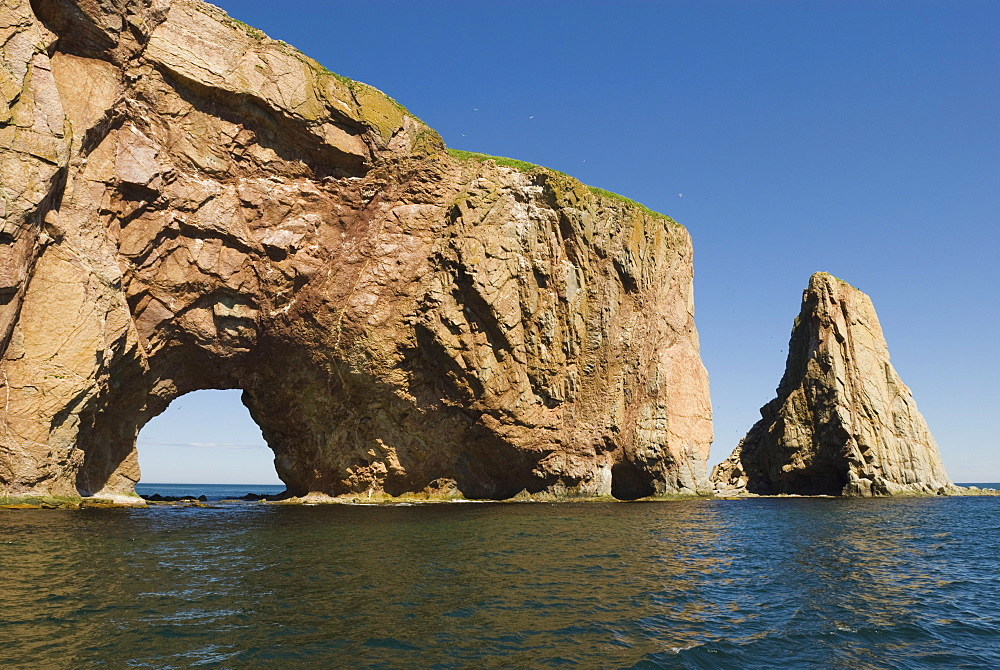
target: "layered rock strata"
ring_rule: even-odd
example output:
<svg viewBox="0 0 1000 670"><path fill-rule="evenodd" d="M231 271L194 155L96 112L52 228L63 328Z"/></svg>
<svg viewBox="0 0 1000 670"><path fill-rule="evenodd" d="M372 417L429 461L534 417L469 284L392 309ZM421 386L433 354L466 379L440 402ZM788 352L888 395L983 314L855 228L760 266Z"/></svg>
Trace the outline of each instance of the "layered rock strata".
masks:
<svg viewBox="0 0 1000 670"><path fill-rule="evenodd" d="M791 335L785 372L777 391L777 397L760 409L762 419L753 426L730 457L714 468L711 479L717 489L765 494L817 494L867 496L909 493L948 493L954 490L941 462L937 446L909 391L890 364L887 346L873 304L867 295L827 273L817 273L811 278Z"/></svg>
<svg viewBox="0 0 1000 670"><path fill-rule="evenodd" d="M0 71L0 216L0 492L14 494L129 496L139 476L135 442L139 429L178 396L199 389L237 389L275 454L276 470L293 495L412 494L504 498L520 492L628 498L703 490L711 429L708 387L693 320L691 244L686 231L670 219L589 189L569 177L543 169L520 170L450 155L437 134L379 91L328 72L315 62L197 0L13 0L0 5L3 67Z"/></svg>

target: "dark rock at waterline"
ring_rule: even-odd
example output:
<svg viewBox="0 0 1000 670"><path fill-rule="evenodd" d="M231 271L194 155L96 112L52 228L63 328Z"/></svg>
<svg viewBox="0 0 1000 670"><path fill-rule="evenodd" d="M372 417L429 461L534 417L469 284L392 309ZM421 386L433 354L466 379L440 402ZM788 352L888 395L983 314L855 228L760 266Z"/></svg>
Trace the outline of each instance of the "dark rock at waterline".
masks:
<svg viewBox="0 0 1000 670"><path fill-rule="evenodd" d="M204 494L197 497L191 496L166 496L159 494L153 494L139 496L148 502L205 502L209 499Z"/></svg>

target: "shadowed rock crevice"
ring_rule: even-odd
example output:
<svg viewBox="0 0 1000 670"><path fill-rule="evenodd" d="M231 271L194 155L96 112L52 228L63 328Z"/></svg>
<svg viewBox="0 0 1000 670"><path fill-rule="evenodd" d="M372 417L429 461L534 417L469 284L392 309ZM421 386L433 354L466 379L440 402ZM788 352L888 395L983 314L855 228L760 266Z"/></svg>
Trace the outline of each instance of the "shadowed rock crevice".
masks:
<svg viewBox="0 0 1000 670"><path fill-rule="evenodd" d="M249 149L251 144L275 153L283 166L298 167L298 172L307 177L320 180L329 177L360 177L366 174L376 157L368 153L352 153L324 143L313 131L316 124L275 109L264 100L249 92L234 92L207 86L165 68L160 68L159 73L172 90L195 109L209 116L225 120L241 128L241 135L233 139L233 144L227 148L232 154L237 164L252 172L266 171L266 167L258 165ZM354 138L359 146L363 146L364 126L335 118L324 121L348 138Z"/></svg>
<svg viewBox="0 0 1000 670"><path fill-rule="evenodd" d="M166 4L149 0L114 0L110 2L101 2L97 0L31 0L30 5L35 15L46 28L58 36L57 47L61 52L91 58L99 58L121 62L142 45L148 37L150 29L163 18L163 13L152 6Z"/></svg>
<svg viewBox="0 0 1000 670"><path fill-rule="evenodd" d="M612 479L611 484L611 495L621 500L632 500L653 495L656 490L650 473L639 468L627 459L618 462L611 469Z"/></svg>

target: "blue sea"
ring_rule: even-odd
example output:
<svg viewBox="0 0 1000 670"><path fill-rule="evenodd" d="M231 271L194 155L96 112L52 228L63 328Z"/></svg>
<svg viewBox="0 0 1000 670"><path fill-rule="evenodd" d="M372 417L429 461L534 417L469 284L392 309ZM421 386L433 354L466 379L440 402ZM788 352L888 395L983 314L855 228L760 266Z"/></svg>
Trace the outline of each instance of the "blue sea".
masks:
<svg viewBox="0 0 1000 670"><path fill-rule="evenodd" d="M0 665L11 668L818 668L1000 668L1000 496L885 499L774 498L621 503L567 503L284 506L253 503L138 509L0 510ZM238 486L218 499L255 491Z"/></svg>
<svg viewBox="0 0 1000 670"><path fill-rule="evenodd" d="M240 498L248 494L276 496L285 490L284 485L230 484L185 484L163 483L140 483L136 487L136 492L142 496L148 496L156 494L181 498L188 497L197 498L203 495L210 501L215 501Z"/></svg>

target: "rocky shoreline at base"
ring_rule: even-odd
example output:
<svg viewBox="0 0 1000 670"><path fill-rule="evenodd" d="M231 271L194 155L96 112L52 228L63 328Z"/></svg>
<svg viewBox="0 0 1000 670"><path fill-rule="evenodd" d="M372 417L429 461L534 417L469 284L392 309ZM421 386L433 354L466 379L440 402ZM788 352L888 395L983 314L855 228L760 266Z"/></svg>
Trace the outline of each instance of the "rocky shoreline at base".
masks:
<svg viewBox="0 0 1000 670"><path fill-rule="evenodd" d="M396 496L329 496L321 494L310 494L302 497L288 496L284 493L269 495L249 493L239 497L210 500L206 495L192 496L165 496L158 494L143 496L107 498L83 497L78 498L34 495L0 497L0 510L46 509L145 508L157 507L210 508L252 503L257 504L297 506L340 505L385 506L407 506L463 503L467 504L482 503L585 503L596 502L641 503L757 499L798 499L802 498L853 499L845 496L788 494L760 495L741 490L720 490L708 495L680 495L649 497L625 501L608 496L596 497L560 497L525 494L502 500L470 499L460 497ZM1000 496L999 489L955 485L948 490L935 493L914 493L874 497L880 499L955 497L987 497Z"/></svg>

